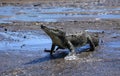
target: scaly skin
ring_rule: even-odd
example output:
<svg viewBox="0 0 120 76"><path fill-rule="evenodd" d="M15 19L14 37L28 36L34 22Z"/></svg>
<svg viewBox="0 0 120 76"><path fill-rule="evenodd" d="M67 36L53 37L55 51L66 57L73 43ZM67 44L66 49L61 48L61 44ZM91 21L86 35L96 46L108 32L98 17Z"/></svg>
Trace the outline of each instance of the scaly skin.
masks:
<svg viewBox="0 0 120 76"><path fill-rule="evenodd" d="M75 49L76 47L80 47L88 43L89 45L90 43L90 51L94 51L96 46L98 46L99 41L98 37L89 35L88 36L87 32L84 31L78 34L68 35L66 35L66 33L60 30L46 27L46 26L41 25L41 29L46 32L49 37L51 38L52 42L51 50L44 50L46 51L50 51L51 56L52 55L54 51L56 46L59 47L55 50L61 49L65 49L66 48L70 50L69 55L69 56L75 54Z"/></svg>

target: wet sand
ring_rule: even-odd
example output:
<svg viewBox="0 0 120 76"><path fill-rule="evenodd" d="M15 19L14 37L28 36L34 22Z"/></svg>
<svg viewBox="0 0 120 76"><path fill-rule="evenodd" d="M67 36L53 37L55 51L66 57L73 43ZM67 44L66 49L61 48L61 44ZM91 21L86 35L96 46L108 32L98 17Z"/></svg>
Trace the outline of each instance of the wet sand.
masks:
<svg viewBox="0 0 120 76"><path fill-rule="evenodd" d="M115 19L117 18L111 19L98 18L100 19L93 18L89 18L83 19L84 18L83 16L82 20L75 19L68 21L61 21L61 20L53 22L41 21L26 21L18 20L20 21L12 20L14 21L0 23L0 75L3 76L53 76L118 76L120 75L119 71L120 71L120 25L120 19ZM56 57L51 57L48 53L44 52L44 49L50 49L51 44L51 40L50 39L40 28L40 24L44 25L61 29L67 33L75 33L80 31L81 30L88 30L89 33L97 33L99 34L100 42L98 47L96 47L96 50L92 52L78 52L77 56L80 58L78 60L68 61L63 58L67 55L68 50L66 49L62 50L58 50L54 55ZM109 7L107 7L97 6L100 8L107 8ZM112 12L112 14L118 14L119 16L119 13ZM119 6L111 7L108 8L114 8L116 7L119 8ZM66 7L69 2L66 2L65 5ZM67 14L71 14L69 13L67 10ZM75 4L77 7L79 4L78 5ZM60 4L56 4L59 5L60 7ZM54 1L53 4L55 4ZM39 5L36 6L39 7ZM69 4L68 7L70 7ZM65 12L61 13L64 14L64 13ZM34 4L29 4L32 5ZM108 15L110 14L109 12Z"/></svg>

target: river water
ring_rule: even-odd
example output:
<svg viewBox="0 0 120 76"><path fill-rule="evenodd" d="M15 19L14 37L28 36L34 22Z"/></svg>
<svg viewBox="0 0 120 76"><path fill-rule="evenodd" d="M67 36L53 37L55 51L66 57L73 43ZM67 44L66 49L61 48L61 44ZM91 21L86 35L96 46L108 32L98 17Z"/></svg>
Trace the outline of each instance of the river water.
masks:
<svg viewBox="0 0 120 76"><path fill-rule="evenodd" d="M30 22L30 21L34 22L38 21L36 22L50 22L65 21L80 21L85 19L86 20L93 19L91 20L107 19L120 19L120 9L119 7L115 8L102 8L96 9L98 8L88 9L79 8L67 7L59 7L51 8L53 7L47 8L43 8L31 6L27 7L29 6L12 6L8 5L10 6L4 6L0 7L0 23L8 23L16 21L26 21Z"/></svg>

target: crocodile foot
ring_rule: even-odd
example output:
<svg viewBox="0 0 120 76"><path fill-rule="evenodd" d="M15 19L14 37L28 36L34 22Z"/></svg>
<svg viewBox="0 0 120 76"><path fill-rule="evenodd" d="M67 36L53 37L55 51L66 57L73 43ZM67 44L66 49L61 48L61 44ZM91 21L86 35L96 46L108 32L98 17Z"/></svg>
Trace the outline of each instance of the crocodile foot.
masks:
<svg viewBox="0 0 120 76"><path fill-rule="evenodd" d="M46 50L45 48L44 52L51 52L51 50ZM55 52L54 50L53 52Z"/></svg>

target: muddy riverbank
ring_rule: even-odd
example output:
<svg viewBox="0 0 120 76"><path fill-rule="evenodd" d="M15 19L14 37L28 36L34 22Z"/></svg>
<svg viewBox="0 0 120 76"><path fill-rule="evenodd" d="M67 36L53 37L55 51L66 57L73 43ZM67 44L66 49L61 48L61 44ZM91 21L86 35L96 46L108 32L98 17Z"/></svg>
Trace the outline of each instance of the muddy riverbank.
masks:
<svg viewBox="0 0 120 76"><path fill-rule="evenodd" d="M0 56L1 64L0 62L1 70L1 75L10 75L8 76L17 75L21 75L19 76L28 75L35 75L37 76L42 75L46 76L50 75L52 76L57 75L61 76L70 75L80 76L79 75L85 76L90 75L90 76L97 75L101 76L104 75L108 76L112 76L114 75L119 76L120 66L119 67L120 61L120 41L119 43L120 37L120 24L119 20L101 20L99 21L80 21L60 22L33 22L29 23L27 22L7 23L8 24L2 23L0 29L1 29L0 36L1 34L0 41L0 50ZM77 54L80 59L78 60L72 61L68 61L64 60L64 58L67 54L64 52L68 50L59 50L59 51L55 53L54 58L49 56L49 53L45 53L44 51L45 47L46 49L50 49L51 41L47 35L39 28L41 24L48 26L59 28L62 30L68 32L66 33L71 33L78 32L81 30L88 30L89 32L98 33L103 42L98 46L94 52L84 52Z"/></svg>
<svg viewBox="0 0 120 76"><path fill-rule="evenodd" d="M119 76L120 74L120 39L120 13L119 0L73 0L75 1L67 0L50 0L46 1L38 0L15 0L9 1L11 0L4 0L0 1L0 75L3 76ZM68 34L73 33L79 32L82 30L87 30L90 34L93 33L98 33L99 35L100 40L99 45L94 52L83 52L77 51L78 60L76 60L68 61L63 58L70 52L66 49L63 50L61 49L56 52L55 51L54 57L51 57L48 52L44 52L44 49L50 49L52 41L51 40L41 29L40 26L43 25L60 29ZM80 48L84 50L84 47ZM88 46L89 48L89 45L84 46Z"/></svg>

